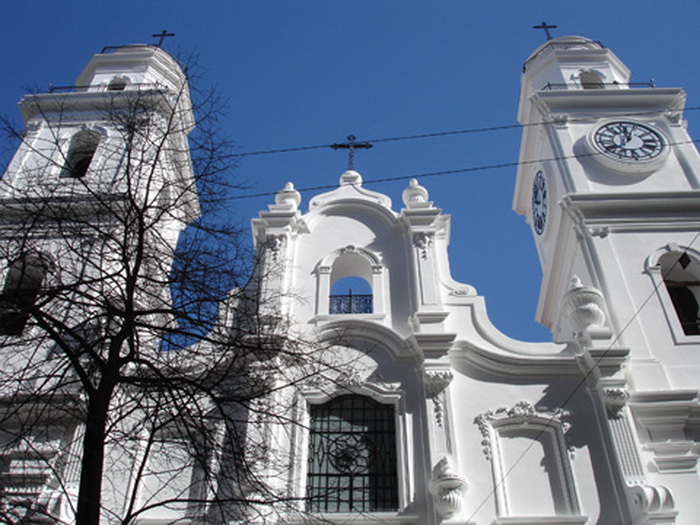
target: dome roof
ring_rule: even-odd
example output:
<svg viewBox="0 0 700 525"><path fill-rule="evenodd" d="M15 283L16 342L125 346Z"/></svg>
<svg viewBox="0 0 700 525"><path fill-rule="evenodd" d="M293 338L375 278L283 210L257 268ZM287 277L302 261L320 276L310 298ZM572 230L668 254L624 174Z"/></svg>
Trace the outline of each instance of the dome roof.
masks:
<svg viewBox="0 0 700 525"><path fill-rule="evenodd" d="M604 49L604 47L600 42L589 39L585 37L572 35L555 38L548 40L536 48L530 55L524 65L524 69L527 69L528 65L542 55L554 49L567 50L596 49Z"/></svg>

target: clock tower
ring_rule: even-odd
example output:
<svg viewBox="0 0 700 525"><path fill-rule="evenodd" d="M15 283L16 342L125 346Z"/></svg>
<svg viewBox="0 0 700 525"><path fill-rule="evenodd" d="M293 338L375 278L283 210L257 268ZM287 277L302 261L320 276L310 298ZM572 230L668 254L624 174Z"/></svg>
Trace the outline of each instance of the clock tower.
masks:
<svg viewBox="0 0 700 525"><path fill-rule="evenodd" d="M611 50L596 42L576 35L551 39L536 49L524 64L518 119L524 127L513 207L531 225L543 273L536 319L551 330L556 341L573 343L589 354L602 392L616 391L624 401L631 434L641 443L642 463L653 483L670 487L676 496L684 496L683 476L697 476L697 442L700 435L700 408L697 391L700 362L700 158L683 120L686 95L681 88L660 88L651 83L630 83L630 71ZM587 293L595 312L586 328L572 314L573 304ZM620 358L622 365L618 372L605 371L605 362ZM616 439L623 472L626 467L620 439ZM629 467L624 480L634 482Z"/></svg>

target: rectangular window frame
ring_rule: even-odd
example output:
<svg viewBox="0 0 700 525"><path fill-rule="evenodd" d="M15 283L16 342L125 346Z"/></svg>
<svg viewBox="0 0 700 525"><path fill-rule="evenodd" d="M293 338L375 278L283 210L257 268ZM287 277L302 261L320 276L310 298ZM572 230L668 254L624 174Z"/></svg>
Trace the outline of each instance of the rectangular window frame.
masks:
<svg viewBox="0 0 700 525"><path fill-rule="evenodd" d="M415 492L414 477L414 469L409 460L413 453L412 441L409 437L413 430L412 421L406 416L404 392L396 388L387 388L377 385L364 385L354 387L336 387L331 391L314 388L304 388L297 396L295 418L302 423L294 426L292 438L293 444L293 461L295 466L290 480L291 491L290 496L296 500L300 519L289 519L290 524L308 523L306 508L306 489L308 476L310 413L310 406L324 403L335 397L346 394L354 394L366 396L380 403L394 406L395 439L397 466L398 500L398 510L389 512L311 513L323 522L337 524L352 523L356 525L364 525L375 524L379 522L391 524L404 524L415 523L416 515L409 509L413 503L412 496Z"/></svg>

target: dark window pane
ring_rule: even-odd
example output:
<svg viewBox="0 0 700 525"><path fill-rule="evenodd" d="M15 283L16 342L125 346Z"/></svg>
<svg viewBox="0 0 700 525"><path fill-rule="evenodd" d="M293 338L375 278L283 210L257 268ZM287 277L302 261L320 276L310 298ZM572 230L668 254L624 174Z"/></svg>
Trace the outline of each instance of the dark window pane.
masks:
<svg viewBox="0 0 700 525"><path fill-rule="evenodd" d="M311 422L308 483L307 494L308 498L307 509L312 512L371 512L396 510L398 506L398 493L395 440L394 411L393 406L381 404L362 396L350 395L336 398L323 405L312 406L310 410Z"/></svg>

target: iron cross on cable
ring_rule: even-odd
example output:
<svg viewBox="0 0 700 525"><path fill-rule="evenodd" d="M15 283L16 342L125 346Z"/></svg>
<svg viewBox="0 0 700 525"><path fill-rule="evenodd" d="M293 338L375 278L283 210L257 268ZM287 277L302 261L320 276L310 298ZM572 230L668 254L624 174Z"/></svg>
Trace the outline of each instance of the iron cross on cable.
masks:
<svg viewBox="0 0 700 525"><path fill-rule="evenodd" d="M173 33L169 33L165 30L164 29L161 33L157 34L150 35L154 38L159 38L159 42L155 45L159 48L161 48L164 40L167 37L171 37L176 35Z"/></svg>
<svg viewBox="0 0 700 525"><path fill-rule="evenodd" d="M329 146L334 149L348 149L348 170L354 170L355 166L355 149L359 148L364 149L369 149L374 146L368 142L356 142L356 137L352 134L347 136L347 142L343 143L336 143Z"/></svg>
<svg viewBox="0 0 700 525"><path fill-rule="evenodd" d="M534 26L531 28L536 29L543 29L545 32L547 41L552 40L552 36L549 30L550 29L558 28L558 26L554 25L547 25L547 23L546 22L542 22L542 24L538 26Z"/></svg>

